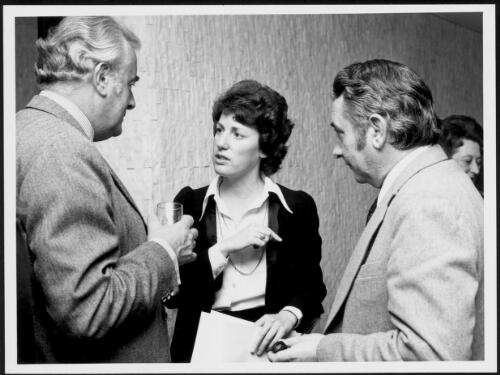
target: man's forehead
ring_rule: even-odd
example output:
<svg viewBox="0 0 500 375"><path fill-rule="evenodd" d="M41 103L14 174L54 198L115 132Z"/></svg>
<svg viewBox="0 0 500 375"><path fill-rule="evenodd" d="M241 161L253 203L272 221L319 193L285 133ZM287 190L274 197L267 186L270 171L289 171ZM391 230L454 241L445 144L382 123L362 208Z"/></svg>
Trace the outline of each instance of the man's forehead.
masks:
<svg viewBox="0 0 500 375"><path fill-rule="evenodd" d="M339 96L341 97L335 98L333 99L331 107L332 115L332 116L337 117L342 116L345 108L344 105L344 101L343 96Z"/></svg>

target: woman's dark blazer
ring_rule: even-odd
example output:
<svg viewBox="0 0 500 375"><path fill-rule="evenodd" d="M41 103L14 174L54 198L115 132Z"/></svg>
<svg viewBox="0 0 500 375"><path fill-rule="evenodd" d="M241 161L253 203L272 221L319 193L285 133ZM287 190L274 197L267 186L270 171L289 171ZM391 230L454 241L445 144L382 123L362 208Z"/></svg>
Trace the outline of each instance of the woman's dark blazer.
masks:
<svg viewBox="0 0 500 375"><path fill-rule="evenodd" d="M303 318L297 330L301 332L309 332L316 319L323 313L322 302L326 294L320 266L322 240L318 232L319 222L315 203L311 196L302 191L294 191L279 185L285 199L293 214L283 207L277 195L271 192L269 198L269 227L282 238L283 242L269 241L266 248L267 276L265 298L265 313L276 313L286 306L295 306L303 312ZM180 267L181 283L179 293L167 303L168 307L178 309L171 349L171 355L174 362L190 362L201 311L210 312L215 299L215 292L222 287L222 273L214 280L207 250L217 242L216 227L215 202L212 195L209 199L203 216L200 220L203 202L208 186L194 190L190 187L183 188L174 199L184 205L184 214L191 215L195 221L194 226L199 232L195 249L198 258L193 262Z"/></svg>

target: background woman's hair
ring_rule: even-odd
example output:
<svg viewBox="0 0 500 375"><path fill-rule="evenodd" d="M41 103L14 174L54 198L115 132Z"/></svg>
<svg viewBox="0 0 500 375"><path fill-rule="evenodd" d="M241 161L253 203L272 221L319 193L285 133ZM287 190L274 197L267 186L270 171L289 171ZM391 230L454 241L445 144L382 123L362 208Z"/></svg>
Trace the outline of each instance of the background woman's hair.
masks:
<svg viewBox="0 0 500 375"><path fill-rule="evenodd" d="M463 145L463 140L466 139L473 141L479 144L482 153L483 143L483 129L474 118L463 115L451 115L440 121L441 131L440 144L450 158L455 153L457 149Z"/></svg>

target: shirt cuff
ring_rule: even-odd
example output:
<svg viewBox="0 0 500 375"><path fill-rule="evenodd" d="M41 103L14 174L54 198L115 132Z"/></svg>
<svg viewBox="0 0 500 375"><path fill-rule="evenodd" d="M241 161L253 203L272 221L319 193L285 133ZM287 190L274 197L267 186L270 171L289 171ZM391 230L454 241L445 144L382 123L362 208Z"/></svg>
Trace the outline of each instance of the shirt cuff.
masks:
<svg viewBox="0 0 500 375"><path fill-rule="evenodd" d="M212 270L213 277L214 279L222 273L228 262L228 260L220 251L216 245L215 245L208 249L208 255Z"/></svg>
<svg viewBox="0 0 500 375"><path fill-rule="evenodd" d="M294 327L293 327L294 329L298 327L300 323L303 316L303 314L299 308L292 306L284 306L286 307L282 308L282 311L287 311L291 313L296 316L297 320L297 321Z"/></svg>
<svg viewBox="0 0 500 375"><path fill-rule="evenodd" d="M175 252L169 244L164 239L160 238L151 238L150 241L154 241L165 249L172 260L173 261L176 274L176 277L178 285L182 284L181 283L179 268L177 257L176 253Z"/></svg>

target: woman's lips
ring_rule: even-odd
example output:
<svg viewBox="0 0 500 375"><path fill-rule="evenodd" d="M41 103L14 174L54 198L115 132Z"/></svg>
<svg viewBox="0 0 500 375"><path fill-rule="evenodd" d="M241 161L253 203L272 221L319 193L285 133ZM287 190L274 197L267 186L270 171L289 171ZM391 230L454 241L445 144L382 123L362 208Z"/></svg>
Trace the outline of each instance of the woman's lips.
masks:
<svg viewBox="0 0 500 375"><path fill-rule="evenodd" d="M230 159L225 156L220 154L216 154L215 157L216 160L219 161L230 161L228 160Z"/></svg>

